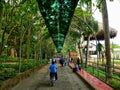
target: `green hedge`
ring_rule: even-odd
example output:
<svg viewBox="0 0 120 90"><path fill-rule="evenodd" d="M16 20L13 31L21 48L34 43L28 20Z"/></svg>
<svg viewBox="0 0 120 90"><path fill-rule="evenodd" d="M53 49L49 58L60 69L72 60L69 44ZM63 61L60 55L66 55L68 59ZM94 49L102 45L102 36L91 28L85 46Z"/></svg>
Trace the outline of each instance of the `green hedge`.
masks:
<svg viewBox="0 0 120 90"><path fill-rule="evenodd" d="M19 67L20 63L19 65L19 60L14 59L16 60L12 59L12 61L18 61L15 63L17 64L12 64L12 63L11 61L11 65L9 60L9 63L6 62L5 64L5 62L0 64L0 81L2 81L6 79L14 77L18 74L19 74ZM23 72L29 69L35 68L36 67L42 64L44 64L48 63L48 60L35 60L31 59L27 61L23 60L21 62L21 72Z"/></svg>

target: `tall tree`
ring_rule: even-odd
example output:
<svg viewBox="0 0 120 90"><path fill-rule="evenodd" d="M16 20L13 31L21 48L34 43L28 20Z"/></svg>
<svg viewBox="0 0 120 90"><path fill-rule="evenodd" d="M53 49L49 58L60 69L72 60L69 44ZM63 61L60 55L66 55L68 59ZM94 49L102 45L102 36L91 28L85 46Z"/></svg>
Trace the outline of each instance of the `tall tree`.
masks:
<svg viewBox="0 0 120 90"><path fill-rule="evenodd" d="M28 60L29 59L30 51L30 43L31 37L30 39L31 34L31 30L33 23L32 25L31 19L30 20L28 27L28 31L27 29L28 33L27 31L27 36L26 49L26 59ZM33 18L32 17L32 15L30 15L30 18Z"/></svg>
<svg viewBox="0 0 120 90"><path fill-rule="evenodd" d="M85 17L85 14L83 18L83 21L88 25L86 27L84 27L84 32L87 37L86 60L85 60L85 67L87 67L87 63L89 59L89 41L90 41L90 35L95 32L94 31L92 27L92 25L93 24L92 21L93 21L93 17L92 17L92 0L81 0L80 3L81 6L85 6L84 8L85 8L85 9L88 12L89 15L88 15L88 17ZM85 5L86 5L86 6Z"/></svg>
<svg viewBox="0 0 120 90"><path fill-rule="evenodd" d="M105 38L105 48L106 62L106 71L107 73L106 76L107 74L106 79L109 81L111 78L111 60L110 47L110 39L109 34L110 36L109 31L109 22L108 18L107 5L106 0L103 0L102 5L102 12L103 24L103 28L105 32L104 36Z"/></svg>
<svg viewBox="0 0 120 90"><path fill-rule="evenodd" d="M3 11L3 5L2 0L0 0L0 33L1 31L1 24Z"/></svg>

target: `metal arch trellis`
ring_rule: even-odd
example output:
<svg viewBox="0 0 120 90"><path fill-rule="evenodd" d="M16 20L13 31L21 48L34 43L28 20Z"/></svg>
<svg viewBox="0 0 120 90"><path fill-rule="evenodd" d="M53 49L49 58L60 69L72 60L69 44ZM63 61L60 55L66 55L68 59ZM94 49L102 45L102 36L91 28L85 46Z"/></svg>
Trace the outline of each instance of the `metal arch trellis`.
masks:
<svg viewBox="0 0 120 90"><path fill-rule="evenodd" d="M79 0L48 0L50 1L46 0L37 0L40 11L45 21L47 27L54 43L56 47L58 52L61 52L64 42L66 35L68 31L72 16L73 16L74 12L75 9Z"/></svg>

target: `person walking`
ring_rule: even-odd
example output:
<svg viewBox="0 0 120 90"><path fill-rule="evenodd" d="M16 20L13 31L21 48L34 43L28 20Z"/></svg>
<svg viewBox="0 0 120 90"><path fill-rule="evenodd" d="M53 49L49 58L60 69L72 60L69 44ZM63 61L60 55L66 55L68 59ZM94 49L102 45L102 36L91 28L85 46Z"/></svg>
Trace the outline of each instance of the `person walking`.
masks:
<svg viewBox="0 0 120 90"><path fill-rule="evenodd" d="M57 66L53 60L52 63L50 66L50 80L54 74L55 77L55 81L56 80L58 79L57 74Z"/></svg>
<svg viewBox="0 0 120 90"><path fill-rule="evenodd" d="M63 67L64 63L64 61L63 56L62 58L61 56L59 61L62 67Z"/></svg>

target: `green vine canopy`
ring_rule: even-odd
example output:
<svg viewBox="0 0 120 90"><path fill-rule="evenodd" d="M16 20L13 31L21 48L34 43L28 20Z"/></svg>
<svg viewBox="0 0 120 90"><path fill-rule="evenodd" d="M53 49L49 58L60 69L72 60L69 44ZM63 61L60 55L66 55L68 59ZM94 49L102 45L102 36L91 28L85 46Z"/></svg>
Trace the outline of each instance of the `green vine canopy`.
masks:
<svg viewBox="0 0 120 90"><path fill-rule="evenodd" d="M64 42L65 38L69 28L70 22L71 24L71 19L74 13L74 11L77 5L78 1L79 0L48 0L50 1L44 0L37 0L39 8L40 11L45 21L47 27L49 31L50 35L51 36L54 43L58 52L61 52Z"/></svg>

